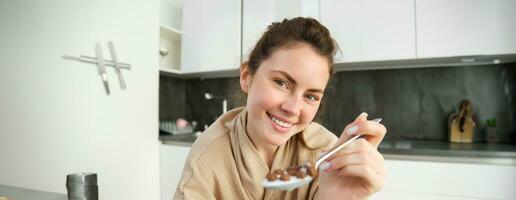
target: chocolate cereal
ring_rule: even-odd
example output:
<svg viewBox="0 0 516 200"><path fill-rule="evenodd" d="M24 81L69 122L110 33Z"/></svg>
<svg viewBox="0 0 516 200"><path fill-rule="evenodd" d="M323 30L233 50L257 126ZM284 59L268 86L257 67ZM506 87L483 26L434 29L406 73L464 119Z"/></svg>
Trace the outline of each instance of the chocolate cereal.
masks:
<svg viewBox="0 0 516 200"><path fill-rule="evenodd" d="M304 179L307 175L311 176L315 178L318 174L316 169L314 168L315 164L313 161L309 161L304 165L294 166L288 167L285 171L281 169L277 169L268 173L266 177L268 181L275 181L279 179L279 180L284 181L289 181L291 176L292 177L296 177L300 179Z"/></svg>
<svg viewBox="0 0 516 200"><path fill-rule="evenodd" d="M287 173L291 176L295 176L298 171L297 169L293 167L289 167L287 170Z"/></svg>
<svg viewBox="0 0 516 200"><path fill-rule="evenodd" d="M300 171L297 171L296 176L297 178L301 178L301 179L306 177L306 172L302 170L298 170Z"/></svg>
<svg viewBox="0 0 516 200"><path fill-rule="evenodd" d="M282 174L280 180L285 181L291 180L290 179L290 174L289 176L286 172Z"/></svg>
<svg viewBox="0 0 516 200"><path fill-rule="evenodd" d="M266 177L268 181L275 181L277 179L277 175L274 173L268 173Z"/></svg>

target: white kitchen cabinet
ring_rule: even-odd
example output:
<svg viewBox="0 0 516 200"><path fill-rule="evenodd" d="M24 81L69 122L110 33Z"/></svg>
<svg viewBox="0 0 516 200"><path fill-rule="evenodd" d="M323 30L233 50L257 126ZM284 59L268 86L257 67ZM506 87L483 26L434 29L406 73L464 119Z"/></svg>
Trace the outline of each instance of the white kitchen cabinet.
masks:
<svg viewBox="0 0 516 200"><path fill-rule="evenodd" d="M503 54L516 53L516 1L510 0L493 0L489 1L479 0L416 0L417 44L418 58L443 57L470 55L493 54Z"/></svg>
<svg viewBox="0 0 516 200"><path fill-rule="evenodd" d="M387 189L384 189L379 192L375 194L368 199L373 200L472 200L472 197L456 196L434 194L418 192L402 191L391 190ZM474 198L474 200L490 200L492 199Z"/></svg>
<svg viewBox="0 0 516 200"><path fill-rule="evenodd" d="M159 0L147 0L120 1L116 0L56 0L40 1L18 0L14 1L0 1L0 25L1 29L0 46L0 113L0 184L56 193L66 194L66 174L80 172L93 172L98 174L99 199L113 200L130 199L159 199L158 88L158 62L157 58L159 17ZM83 55L95 57L95 44L100 41L104 59L112 60L106 43L113 40L118 60L132 65L130 70L121 69L127 88L122 91L113 67L106 68L111 93L107 96L96 65L62 58L64 55L75 56Z"/></svg>
<svg viewBox="0 0 516 200"><path fill-rule="evenodd" d="M182 174L183 169L189 152L191 148L189 147L172 145L164 144L160 144L160 182L161 200L168 200L172 199Z"/></svg>
<svg viewBox="0 0 516 200"><path fill-rule="evenodd" d="M241 0L215 0L211 1L197 0L188 0L183 2L182 38L181 59L181 71L185 73L207 72L214 71L238 69L240 64L241 24Z"/></svg>
<svg viewBox="0 0 516 200"><path fill-rule="evenodd" d="M414 0L395 0L391 1L373 0L356 1L354 0L321 0L320 17L321 22L328 28L341 49L342 54L336 56L335 63L350 62L373 61L409 59L414 59L416 56L414 6Z"/></svg>
<svg viewBox="0 0 516 200"><path fill-rule="evenodd" d="M176 29L181 30L182 22L182 1L184 0L160 0L160 25L162 25L168 27L173 27Z"/></svg>
<svg viewBox="0 0 516 200"><path fill-rule="evenodd" d="M248 59L249 54L256 43L272 22L280 21L286 18L291 18L299 16L310 17L318 19L319 15L319 0L283 0L279 1L275 0L263 0L259 1L253 0L243 0L243 20L242 35L243 39L242 50L242 55L244 59Z"/></svg>
<svg viewBox="0 0 516 200"><path fill-rule="evenodd" d="M439 199L454 200L477 199L514 199L516 192L513 187L516 185L516 166L512 165L467 164L461 163L428 162L422 161L386 160L385 164L388 174L385 181L384 189L370 199L392 199L401 200L424 199Z"/></svg>
<svg viewBox="0 0 516 200"><path fill-rule="evenodd" d="M258 40L265 31L268 25L272 22L277 20L276 13L276 1L272 0L254 1L256 0L243 0L243 8L242 15L243 13L242 34L243 39L242 50L242 57L247 60L250 53Z"/></svg>

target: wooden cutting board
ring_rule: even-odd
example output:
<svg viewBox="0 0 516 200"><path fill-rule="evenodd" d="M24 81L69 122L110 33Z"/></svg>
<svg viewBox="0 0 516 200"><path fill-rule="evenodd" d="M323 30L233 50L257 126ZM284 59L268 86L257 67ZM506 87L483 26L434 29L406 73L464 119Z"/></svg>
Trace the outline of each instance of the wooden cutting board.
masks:
<svg viewBox="0 0 516 200"><path fill-rule="evenodd" d="M475 125L473 118L473 111L471 103L467 100L463 100L460 105L459 113L455 113L451 115L449 122L449 142L466 143L473 143L473 137Z"/></svg>

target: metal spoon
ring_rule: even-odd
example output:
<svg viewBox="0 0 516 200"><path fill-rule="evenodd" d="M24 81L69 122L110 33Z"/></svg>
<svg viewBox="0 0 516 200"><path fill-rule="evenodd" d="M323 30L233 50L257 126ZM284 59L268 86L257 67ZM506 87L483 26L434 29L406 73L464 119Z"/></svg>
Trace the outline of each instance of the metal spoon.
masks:
<svg viewBox="0 0 516 200"><path fill-rule="evenodd" d="M275 190L283 190L290 191L294 190L294 189L305 185L309 183L313 180L313 177L312 177L308 175L304 178L298 178L294 176L290 178L291 179L287 181L277 180L273 181L269 181L266 179L262 182L262 186L265 188ZM359 138L359 137L363 135L356 135L347 141L341 144L327 153L318 158L315 164L315 169L318 170L321 163L323 162L331 156L343 148L348 144ZM381 118L377 118L372 120L373 121L378 123L382 120Z"/></svg>

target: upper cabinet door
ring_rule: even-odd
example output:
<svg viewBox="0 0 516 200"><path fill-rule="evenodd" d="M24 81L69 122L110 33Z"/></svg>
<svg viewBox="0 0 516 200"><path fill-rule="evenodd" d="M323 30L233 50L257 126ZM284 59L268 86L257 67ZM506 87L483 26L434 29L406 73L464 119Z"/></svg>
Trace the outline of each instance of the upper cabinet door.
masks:
<svg viewBox="0 0 516 200"><path fill-rule="evenodd" d="M242 34L243 39L242 50L242 55L245 60L247 60L250 53L261 36L265 31L268 25L272 22L277 20L276 13L276 5L274 0L265 0L261 1L251 0L243 0L243 25Z"/></svg>
<svg viewBox="0 0 516 200"><path fill-rule="evenodd" d="M364 0L360 1L352 0L321 0L320 7L321 12L320 14L322 23L329 29L332 35L338 43L342 53L335 58L335 63L342 62L378 61L385 60L410 59L416 58L415 49L415 37L414 0L393 0L389 1L373 0Z"/></svg>
<svg viewBox="0 0 516 200"><path fill-rule="evenodd" d="M286 18L291 18L299 16L311 17L317 19L319 14L319 0L279 0L281 1L273 0L243 0L243 20L242 35L243 39L242 50L242 55L244 59L248 59L250 52L254 47L262 35L266 30L268 25L274 22L280 21Z"/></svg>
<svg viewBox="0 0 516 200"><path fill-rule="evenodd" d="M241 0L215 0L211 1L197 0L188 0L183 2L182 44L181 61L181 68L182 72L186 73L205 72L234 69L238 69L240 63L241 25Z"/></svg>
<svg viewBox="0 0 516 200"><path fill-rule="evenodd" d="M489 1L479 0L416 0L418 58L439 57L487 54L501 54L516 53L516 1L512 0L493 0Z"/></svg>

